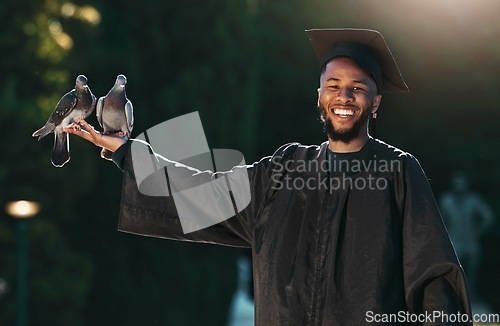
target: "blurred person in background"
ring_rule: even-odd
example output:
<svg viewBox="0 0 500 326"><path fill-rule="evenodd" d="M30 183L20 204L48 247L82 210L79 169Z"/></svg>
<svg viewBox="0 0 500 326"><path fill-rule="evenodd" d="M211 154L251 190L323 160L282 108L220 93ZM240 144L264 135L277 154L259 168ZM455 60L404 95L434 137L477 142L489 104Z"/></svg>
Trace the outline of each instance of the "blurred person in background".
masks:
<svg viewBox="0 0 500 326"><path fill-rule="evenodd" d="M487 203L476 193L469 188L469 181L466 175L462 171L457 171L452 176L450 186L450 190L441 195L440 202L440 208L457 255L464 267L469 287L469 292L473 303L479 301L477 290L477 278L481 252L481 235L485 233L493 223L494 219L493 212Z"/></svg>

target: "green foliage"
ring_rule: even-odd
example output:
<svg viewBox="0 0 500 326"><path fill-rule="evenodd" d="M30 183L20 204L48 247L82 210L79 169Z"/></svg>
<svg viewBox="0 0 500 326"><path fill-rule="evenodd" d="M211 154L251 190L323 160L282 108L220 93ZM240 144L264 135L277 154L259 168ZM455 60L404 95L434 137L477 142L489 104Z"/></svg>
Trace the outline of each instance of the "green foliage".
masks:
<svg viewBox="0 0 500 326"><path fill-rule="evenodd" d="M0 3L0 16L3 26L0 36L0 46L2 55L0 81L0 128L4 133L0 148L1 155L0 174L0 198L3 206L8 200L28 199L39 201L44 209L32 222L33 226L30 235L30 324L82 325L81 314L86 301L92 279L93 259L89 254L75 248L65 230L65 216L77 206L77 195L90 190L87 174L92 174L92 167L74 166L66 171L47 169L51 152L50 136L39 143L29 135L45 122L61 95L72 88L72 77L65 66L61 64L70 52L58 45L54 34L50 30L50 25L60 18L58 10L63 1L9 1ZM14 325L15 283L15 221L2 212L0 223L0 253L0 274L9 284L10 292L0 300L0 325ZM68 190L71 172L86 178L79 182L81 189ZM72 149L78 152L78 143Z"/></svg>

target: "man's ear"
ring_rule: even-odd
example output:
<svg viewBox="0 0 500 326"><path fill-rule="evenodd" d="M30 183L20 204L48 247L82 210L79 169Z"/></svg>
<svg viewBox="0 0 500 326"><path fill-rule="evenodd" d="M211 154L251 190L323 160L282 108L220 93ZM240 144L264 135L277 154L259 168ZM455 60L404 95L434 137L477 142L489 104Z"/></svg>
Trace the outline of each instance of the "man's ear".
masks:
<svg viewBox="0 0 500 326"><path fill-rule="evenodd" d="M319 107L319 102L320 96L321 88L318 88L317 90L318 94L317 107Z"/></svg>
<svg viewBox="0 0 500 326"><path fill-rule="evenodd" d="M372 113L375 113L378 109L380 105L382 99L382 95L377 95L374 97L373 104L371 110Z"/></svg>

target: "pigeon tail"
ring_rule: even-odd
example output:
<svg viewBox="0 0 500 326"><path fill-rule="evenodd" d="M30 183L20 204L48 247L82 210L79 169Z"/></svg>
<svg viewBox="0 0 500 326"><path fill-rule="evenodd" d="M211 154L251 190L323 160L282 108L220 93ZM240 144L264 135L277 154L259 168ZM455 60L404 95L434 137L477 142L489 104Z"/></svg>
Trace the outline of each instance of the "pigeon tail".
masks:
<svg viewBox="0 0 500 326"><path fill-rule="evenodd" d="M55 124L53 123L48 123L41 128L35 131L32 135L32 137L38 137L38 140L42 139L44 137L50 133L55 129Z"/></svg>
<svg viewBox="0 0 500 326"><path fill-rule="evenodd" d="M103 148L101 152L101 158L108 160L112 160L112 158L113 152L109 150Z"/></svg>
<svg viewBox="0 0 500 326"><path fill-rule="evenodd" d="M54 146L51 160L53 165L56 167L61 167L70 160L69 147L69 134L65 132L57 133L56 131L55 136Z"/></svg>

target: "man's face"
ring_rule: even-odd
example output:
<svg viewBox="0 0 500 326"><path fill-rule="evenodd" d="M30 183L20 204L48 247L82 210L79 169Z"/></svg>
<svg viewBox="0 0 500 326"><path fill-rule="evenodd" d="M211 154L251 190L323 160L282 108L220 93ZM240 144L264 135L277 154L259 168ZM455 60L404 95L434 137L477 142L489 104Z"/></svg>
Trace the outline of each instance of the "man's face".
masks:
<svg viewBox="0 0 500 326"><path fill-rule="evenodd" d="M375 82L367 72L358 66L353 59L345 57L339 57L331 60L326 66L325 72L321 75L320 82L320 87L318 90L318 108L325 125L325 129L329 138L334 141L341 141L347 144L358 137L362 137L367 131L367 125L370 114L376 111L381 101L381 95L377 95L377 90Z"/></svg>

